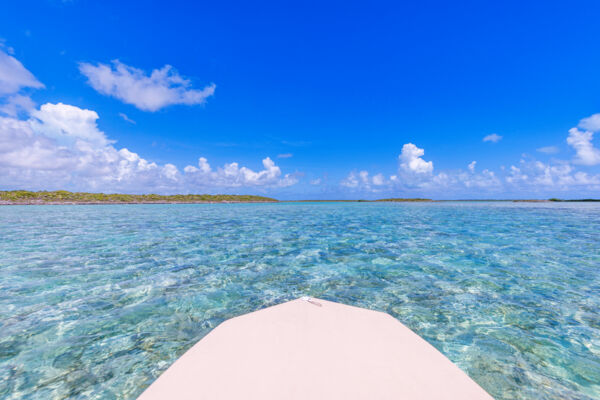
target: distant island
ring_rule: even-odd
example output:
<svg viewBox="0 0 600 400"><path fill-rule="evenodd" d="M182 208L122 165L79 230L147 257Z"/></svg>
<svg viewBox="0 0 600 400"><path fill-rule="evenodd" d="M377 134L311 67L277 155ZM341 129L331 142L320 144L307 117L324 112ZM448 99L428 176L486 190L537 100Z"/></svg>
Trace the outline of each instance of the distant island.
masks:
<svg viewBox="0 0 600 400"><path fill-rule="evenodd" d="M142 195L124 194L110 194L61 191L40 191L36 192L30 191L17 190L15 191L0 191L0 205L68 204L182 204L205 203L256 203L277 202L277 200L272 198L260 196L248 195L212 195L204 194L168 195L146 194Z"/></svg>
<svg viewBox="0 0 600 400"><path fill-rule="evenodd" d="M202 194L183 194L169 195L147 194L114 194L61 191L37 191L13 190L11 191L0 191L0 205L4 205L81 204L191 204L214 203L269 203L280 202L279 200L265 196L220 194L216 195ZM600 202L600 199L561 199L553 198L546 200L539 199L503 200L494 200L490 199L484 200L436 200L424 198L385 198L374 200L292 200L284 202L407 202L425 202L472 201L529 202Z"/></svg>
<svg viewBox="0 0 600 400"><path fill-rule="evenodd" d="M600 199L593 199L589 198L585 199L564 199L552 198L548 200L551 202L600 202Z"/></svg>
<svg viewBox="0 0 600 400"><path fill-rule="evenodd" d="M381 202L429 202L433 201L432 199L420 198L387 198L383 199L376 200L374 201Z"/></svg>
<svg viewBox="0 0 600 400"><path fill-rule="evenodd" d="M286 202L307 202L311 203L316 202L429 202L436 201L431 199L411 198L389 198L387 199L368 200L362 199L319 199L299 200L295 200L283 201Z"/></svg>

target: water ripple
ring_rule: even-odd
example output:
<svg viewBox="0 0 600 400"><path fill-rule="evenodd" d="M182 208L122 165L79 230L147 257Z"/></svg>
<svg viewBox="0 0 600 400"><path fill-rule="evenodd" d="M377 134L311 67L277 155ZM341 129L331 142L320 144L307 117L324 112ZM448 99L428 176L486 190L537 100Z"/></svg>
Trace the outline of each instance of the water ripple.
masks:
<svg viewBox="0 0 600 400"><path fill-rule="evenodd" d="M224 319L304 295L308 295L388 312L433 344L498 399L600 399L600 206L591 204L436 203L432 204L291 203L287 204L213 205L16 206L0 209L0 397L8 399L88 398L93 399L134 398L180 355Z"/></svg>

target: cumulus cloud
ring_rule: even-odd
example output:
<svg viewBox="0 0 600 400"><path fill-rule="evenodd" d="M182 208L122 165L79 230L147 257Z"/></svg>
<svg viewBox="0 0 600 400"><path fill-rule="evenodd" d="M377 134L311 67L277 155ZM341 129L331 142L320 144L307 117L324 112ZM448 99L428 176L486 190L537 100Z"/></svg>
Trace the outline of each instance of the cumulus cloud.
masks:
<svg viewBox="0 0 600 400"><path fill-rule="evenodd" d="M469 189L470 188L491 189L497 191L501 184L501 183L495 172L485 169L480 173L475 173L474 165L472 162L469 166L473 165L473 169L469 169L470 173L464 173L460 171L453 174L442 173L436 176L436 180L449 179L455 186L462 187ZM442 178L442 174L447 175Z"/></svg>
<svg viewBox="0 0 600 400"><path fill-rule="evenodd" d="M173 186L178 179L172 173L174 166L168 165L160 166L144 159L125 148L117 150L96 125L97 113L61 103L55 104L48 103L32 114L30 120L22 121L12 118L2 118L0 125L0 185L7 187L53 188L66 187L84 190L141 190L145 187L152 186L162 189Z"/></svg>
<svg viewBox="0 0 600 400"><path fill-rule="evenodd" d="M456 195L476 196L481 197L511 194L528 195L569 191L574 189L592 191L600 190L600 175L578 171L568 161L555 161L551 163L545 163L535 160L521 160L518 166L513 165L507 170L501 168L501 176L487 168L480 172L476 171L476 160L469 163L466 170L455 170L433 173L433 163L422 160L425 151L409 143L403 146L398 172L386 179L381 173L371 177L368 171L352 172L340 182L341 186L355 191L374 192L389 192L390 194L443 196L447 198ZM572 141L576 139L587 145L592 139L586 135L582 138L573 135L582 133L576 129L570 131L569 138L573 145L584 147L581 143L576 144Z"/></svg>
<svg viewBox="0 0 600 400"><path fill-rule="evenodd" d="M56 104L47 103L32 113L30 119L25 120L9 117L0 117L0 185L4 187L42 189L69 188L73 190L170 193L175 192L190 192L215 188L242 187L280 187L294 185L298 180L297 175L282 174L278 166L268 157L263 160L264 170L256 172L235 163L226 164L223 168L212 169L205 158L200 159L198 166L187 166L182 173L174 164L159 164L146 160L136 153L125 148L117 149L112 141L97 126L98 114L94 111L60 103Z"/></svg>
<svg viewBox="0 0 600 400"><path fill-rule="evenodd" d="M499 142L502 138L502 136L495 133L493 133L488 135L483 138L483 142L490 142L495 143Z"/></svg>
<svg viewBox="0 0 600 400"><path fill-rule="evenodd" d="M380 173L373 176L372 181L373 185L377 186L381 186L385 184L385 179L383 175L383 174Z"/></svg>
<svg viewBox="0 0 600 400"><path fill-rule="evenodd" d="M92 145L104 146L111 142L106 137L104 133L98 129L96 122L99 117L95 111L78 108L78 107L61 103L55 104L48 103L41 106L39 110L32 112L32 118L30 123L35 132L39 133L47 137L55 139L59 143L70 143L80 141L88 143Z"/></svg>
<svg viewBox="0 0 600 400"><path fill-rule="evenodd" d="M569 135L566 142L576 151L576 155L574 162L578 164L589 165L595 165L600 164L600 150L594 147L592 143L594 133L590 131L582 131L577 128L573 128L569 130Z"/></svg>
<svg viewBox="0 0 600 400"><path fill-rule="evenodd" d="M178 104L190 105L201 104L205 102L207 98L213 95L216 87L213 83L199 90L191 88L191 81L182 77L169 64L160 69L155 69L149 74L140 69L129 66L115 59L111 65L99 63L95 65L90 63L80 63L79 68L80 72L88 78L88 83L97 91L102 94L114 97L126 103L131 104L144 111L156 111L165 107Z"/></svg>
<svg viewBox="0 0 600 400"><path fill-rule="evenodd" d="M406 193L438 193L443 192L445 195L462 190L477 188L497 191L501 186L501 182L494 172L486 169L480 173L460 171L447 171L419 177L422 179L412 179L404 175L391 175L387 180L381 173L371 177L368 171L352 172L340 182L340 185L354 191L375 192Z"/></svg>
<svg viewBox="0 0 600 400"><path fill-rule="evenodd" d="M365 186L368 182L367 178L369 173L366 171L362 171L358 173L351 171L347 177L340 182L341 186L349 188L356 188L360 186L361 180Z"/></svg>
<svg viewBox="0 0 600 400"><path fill-rule="evenodd" d="M433 170L433 162L425 160L421 158L425 154L424 149L419 148L412 143L408 143L403 146L400 156L399 154L400 168L405 172L417 174L431 174Z"/></svg>
<svg viewBox="0 0 600 400"><path fill-rule="evenodd" d="M590 166L600 164L600 150L594 147L592 142L594 133L600 131L600 114L596 114L583 119L579 122L578 126L570 129L567 139L567 143L575 150L576 154L575 158L572 162L579 164Z"/></svg>
<svg viewBox="0 0 600 400"><path fill-rule="evenodd" d="M235 162L227 164L215 170L211 167L206 158L201 157L198 162L198 166L186 166L184 170L187 180L194 185L202 187L214 186L219 187L239 187L243 186L250 187L256 186L279 187L285 187L293 185L298 182L297 176L290 174L282 175L280 168L268 157L262 160L264 169L256 172L246 167L241 167Z"/></svg>
<svg viewBox="0 0 600 400"><path fill-rule="evenodd" d="M350 172L347 177L340 182L341 186L354 190L371 191L375 192L380 191L380 187L384 186L387 182L382 174L377 174L373 176L369 176L369 172L363 170L358 172L354 171Z"/></svg>
<svg viewBox="0 0 600 400"><path fill-rule="evenodd" d="M4 117L0 117L0 165L2 174L6 178L11 168L15 168L14 173L16 177L22 169L39 169L49 171L56 171L64 168L68 168L72 167L72 162L71 154L67 148L58 145L50 139L44 136L39 136L35 134L28 121L22 121L12 118Z"/></svg>
<svg viewBox="0 0 600 400"><path fill-rule="evenodd" d="M468 165L468 172L462 171L450 171L433 174L433 161L426 161L422 158L426 152L412 143L408 143L403 146L399 159L398 173L392 175L387 178L381 173L371 176L369 172L364 170L358 172L352 171L340 182L341 186L355 191L376 192L415 192L422 193L443 190L453 190L469 188L479 188L496 189L502 184L494 172L486 169L480 173L475 172L475 160Z"/></svg>
<svg viewBox="0 0 600 400"><path fill-rule="evenodd" d="M574 167L567 162L558 162L553 164L549 164L534 160L528 161L522 159L519 166L511 166L509 174L506 178L507 182L517 188L528 191L545 190L566 191L578 187L595 187L596 191L600 182L600 176L596 175L591 175L581 171L576 171Z"/></svg>

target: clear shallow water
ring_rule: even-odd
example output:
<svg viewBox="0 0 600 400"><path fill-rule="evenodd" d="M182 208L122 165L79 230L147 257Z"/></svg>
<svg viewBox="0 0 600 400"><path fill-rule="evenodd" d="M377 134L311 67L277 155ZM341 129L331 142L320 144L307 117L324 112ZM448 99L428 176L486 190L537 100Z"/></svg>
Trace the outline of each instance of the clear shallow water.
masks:
<svg viewBox="0 0 600 400"><path fill-rule="evenodd" d="M209 205L36 206L0 207L0 399L49 398L133 399L180 355L224 319L305 295L309 295L388 312L433 344L498 399L600 399L600 204L449 203L419 204L325 203L287 203L283 204Z"/></svg>

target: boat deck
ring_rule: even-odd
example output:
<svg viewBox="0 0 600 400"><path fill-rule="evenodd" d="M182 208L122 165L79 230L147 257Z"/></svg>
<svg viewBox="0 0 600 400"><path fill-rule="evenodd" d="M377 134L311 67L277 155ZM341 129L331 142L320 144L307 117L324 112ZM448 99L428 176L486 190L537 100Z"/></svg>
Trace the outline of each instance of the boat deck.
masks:
<svg viewBox="0 0 600 400"><path fill-rule="evenodd" d="M302 298L225 321L185 353L140 396L140 400L187 399L302 399L436 399L491 399L493 398L435 348L391 316L387 314L317 299Z"/></svg>

